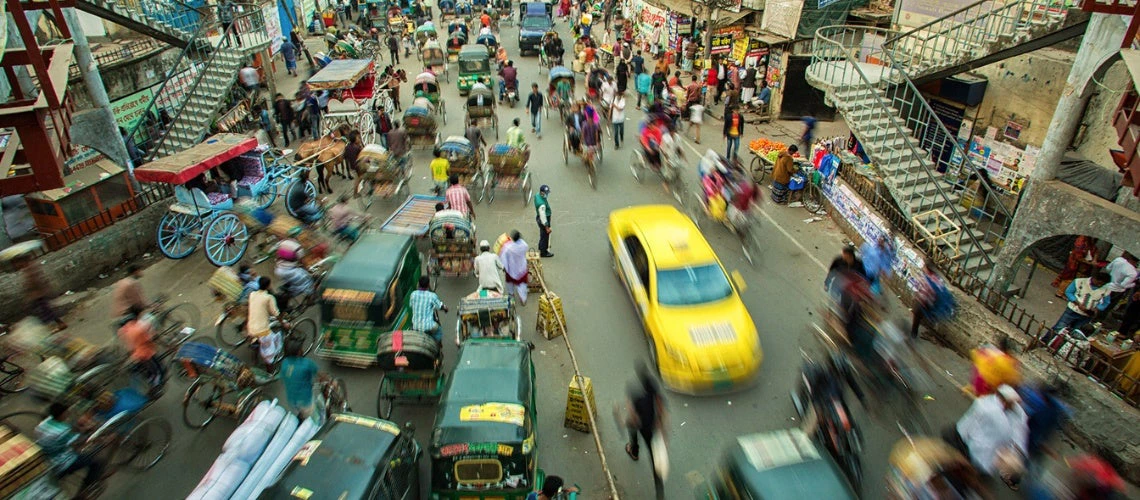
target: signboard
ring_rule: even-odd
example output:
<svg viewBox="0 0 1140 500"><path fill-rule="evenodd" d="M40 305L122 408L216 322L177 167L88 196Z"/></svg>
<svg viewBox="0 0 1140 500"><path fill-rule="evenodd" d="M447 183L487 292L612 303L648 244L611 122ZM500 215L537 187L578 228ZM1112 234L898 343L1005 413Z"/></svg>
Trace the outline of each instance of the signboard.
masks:
<svg viewBox="0 0 1140 500"><path fill-rule="evenodd" d="M742 64L748 53L749 43L749 38L740 37L734 40L730 58Z"/></svg>
<svg viewBox="0 0 1140 500"><path fill-rule="evenodd" d="M152 88L147 88L127 96L119 99L111 103L112 111L116 121L120 126L127 130L131 130L142 118L147 108L154 96L154 92Z"/></svg>
<svg viewBox="0 0 1140 500"><path fill-rule="evenodd" d="M282 44L282 28L280 18L276 4L263 7L263 16L265 23L266 33L270 40L270 50L271 56L278 53Z"/></svg>
<svg viewBox="0 0 1140 500"><path fill-rule="evenodd" d="M749 40L747 57L762 57L769 52L768 46L760 40L755 38L748 39Z"/></svg>
<svg viewBox="0 0 1140 500"><path fill-rule="evenodd" d="M761 29L784 37L788 39L795 39L804 2L800 0L768 0L761 23Z"/></svg>
<svg viewBox="0 0 1140 500"><path fill-rule="evenodd" d="M960 9L976 3L976 0L900 0L896 22L900 25L913 28L921 26L934 20L948 15Z"/></svg>
<svg viewBox="0 0 1140 500"><path fill-rule="evenodd" d="M739 26L735 26L719 29L714 32L711 38L711 54L726 54L731 52L734 44L734 38L743 36L743 28Z"/></svg>

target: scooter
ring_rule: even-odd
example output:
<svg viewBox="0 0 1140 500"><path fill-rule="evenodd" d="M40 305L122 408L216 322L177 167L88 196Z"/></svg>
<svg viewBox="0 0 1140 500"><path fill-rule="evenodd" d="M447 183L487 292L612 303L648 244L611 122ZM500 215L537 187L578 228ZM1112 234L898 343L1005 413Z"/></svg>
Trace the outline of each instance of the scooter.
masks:
<svg viewBox="0 0 1140 500"><path fill-rule="evenodd" d="M515 104L519 101L517 86L517 81L508 85L504 79L500 79L500 86L506 88L503 95L509 106L513 108Z"/></svg>
<svg viewBox="0 0 1140 500"><path fill-rule="evenodd" d="M842 395L844 385L850 376L850 369L846 360L835 354L829 354L829 359L823 363L816 362L803 353L804 361L799 385L791 394L792 402L801 421L814 414L814 436L830 453L856 488L860 486L862 478L862 469L860 455L862 442L859 430ZM826 384L836 384L840 387L821 387L820 381Z"/></svg>

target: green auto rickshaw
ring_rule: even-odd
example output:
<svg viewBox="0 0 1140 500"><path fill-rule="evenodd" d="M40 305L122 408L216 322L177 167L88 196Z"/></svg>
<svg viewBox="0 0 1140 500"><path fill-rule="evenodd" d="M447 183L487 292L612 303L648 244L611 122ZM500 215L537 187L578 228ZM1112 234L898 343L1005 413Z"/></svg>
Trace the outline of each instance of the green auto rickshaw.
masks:
<svg viewBox="0 0 1140 500"><path fill-rule="evenodd" d="M725 500L743 498L759 498L784 500L820 499L853 500L859 497L829 453L798 428L740 436L730 444L721 466L710 480L695 485L694 492L696 498L704 500Z"/></svg>
<svg viewBox="0 0 1140 500"><path fill-rule="evenodd" d="M491 82L490 57L485 47L481 45L464 45L459 52L459 76L457 80L457 84L461 94L466 95L477 81Z"/></svg>
<svg viewBox="0 0 1140 500"><path fill-rule="evenodd" d="M386 499L399 500L419 500L420 495L419 466L422 450L414 438L414 428L409 424L402 428L388 421L351 413L341 413L333 416L299 451L276 481L258 497L264 500L294 500L300 498L334 498L346 500Z"/></svg>
<svg viewBox="0 0 1140 500"><path fill-rule="evenodd" d="M320 305L322 337L317 350L318 355L343 365L367 368L375 363L381 334L409 327L411 317L408 297L416 289L421 273L421 257L410 235L386 233L366 233L359 238L335 265L322 283Z"/></svg>
<svg viewBox="0 0 1140 500"><path fill-rule="evenodd" d="M472 338L464 342L459 352L457 363L438 407L430 449L431 465L432 499L522 500L541 483L542 473L537 467L535 386L530 347L527 343L512 340L488 338Z"/></svg>

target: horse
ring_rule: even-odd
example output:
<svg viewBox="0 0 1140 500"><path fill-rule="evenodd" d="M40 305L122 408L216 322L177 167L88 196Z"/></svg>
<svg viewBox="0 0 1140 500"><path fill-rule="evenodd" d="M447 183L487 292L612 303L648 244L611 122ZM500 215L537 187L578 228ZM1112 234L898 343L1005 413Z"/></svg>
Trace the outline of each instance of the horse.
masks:
<svg viewBox="0 0 1140 500"><path fill-rule="evenodd" d="M302 142L298 147L294 159L297 164L311 162L316 168L318 176L318 192L333 193L332 189L328 182L325 170L327 166L331 164L335 173L337 168L343 165L341 161L351 127L347 124L342 124L334 130L316 140ZM348 172L345 176L350 179L352 173Z"/></svg>

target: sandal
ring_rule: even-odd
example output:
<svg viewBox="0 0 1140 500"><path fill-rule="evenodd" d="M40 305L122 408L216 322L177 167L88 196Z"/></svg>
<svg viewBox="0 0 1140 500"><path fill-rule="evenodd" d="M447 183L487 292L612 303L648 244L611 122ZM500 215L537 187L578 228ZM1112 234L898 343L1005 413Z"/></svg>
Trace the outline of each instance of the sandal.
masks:
<svg viewBox="0 0 1140 500"><path fill-rule="evenodd" d="M633 453L632 448L630 444L627 444L625 448L626 453L630 456L632 460L636 461L640 460L637 454Z"/></svg>

